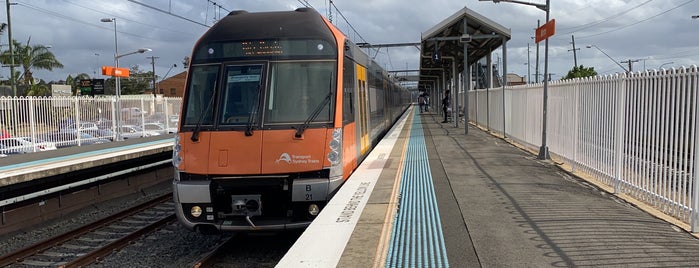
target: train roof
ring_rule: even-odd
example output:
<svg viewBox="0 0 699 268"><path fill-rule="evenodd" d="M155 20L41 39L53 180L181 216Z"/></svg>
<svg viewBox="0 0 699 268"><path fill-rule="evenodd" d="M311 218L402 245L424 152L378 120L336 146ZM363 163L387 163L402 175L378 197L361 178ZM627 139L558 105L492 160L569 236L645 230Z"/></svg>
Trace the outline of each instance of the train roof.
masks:
<svg viewBox="0 0 699 268"><path fill-rule="evenodd" d="M209 43L214 42L242 40L292 39L320 39L330 41L330 43L335 43L335 38L320 14L313 9L307 8L300 8L293 11L269 12L256 12L252 13L245 11L233 11L213 26L200 38L199 42Z"/></svg>

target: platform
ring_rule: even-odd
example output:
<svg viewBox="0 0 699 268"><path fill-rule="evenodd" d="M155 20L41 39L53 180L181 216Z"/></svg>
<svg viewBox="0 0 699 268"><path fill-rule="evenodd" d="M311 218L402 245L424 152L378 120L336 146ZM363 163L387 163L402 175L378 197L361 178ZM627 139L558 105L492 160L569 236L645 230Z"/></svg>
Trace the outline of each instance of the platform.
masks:
<svg viewBox="0 0 699 268"><path fill-rule="evenodd" d="M581 266L630 267L691 267L699 263L699 240L684 230L570 173L549 160L538 160L536 154L521 149L508 141L472 126L466 135L463 128L456 128L450 123L441 123L442 119L437 113L414 114L418 109L412 109L382 142L392 143L390 149L377 147L332 201L279 263L277 267L577 267ZM433 205L426 199L420 207L402 202L414 193L426 197L434 192ZM424 140L424 157L409 157L415 138ZM427 175L406 169L412 161L428 167ZM415 177L429 177L432 183L403 185ZM436 219L429 219L429 212L435 203L439 214ZM403 228L400 223L412 222L416 229ZM432 225L440 227L435 231L430 229Z"/></svg>

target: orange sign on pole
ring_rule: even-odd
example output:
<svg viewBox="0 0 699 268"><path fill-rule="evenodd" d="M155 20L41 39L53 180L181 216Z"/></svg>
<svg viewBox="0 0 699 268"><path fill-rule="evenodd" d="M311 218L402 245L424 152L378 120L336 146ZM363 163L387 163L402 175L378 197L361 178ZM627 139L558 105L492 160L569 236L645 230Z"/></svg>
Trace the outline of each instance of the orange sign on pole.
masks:
<svg viewBox="0 0 699 268"><path fill-rule="evenodd" d="M130 75L130 70L127 68L117 68L110 66L102 66L102 74L105 75L117 77L129 77Z"/></svg>
<svg viewBox="0 0 699 268"><path fill-rule="evenodd" d="M554 35L555 33L555 19L552 19L540 27L536 29L535 38L535 42L537 43L548 38L549 37Z"/></svg>

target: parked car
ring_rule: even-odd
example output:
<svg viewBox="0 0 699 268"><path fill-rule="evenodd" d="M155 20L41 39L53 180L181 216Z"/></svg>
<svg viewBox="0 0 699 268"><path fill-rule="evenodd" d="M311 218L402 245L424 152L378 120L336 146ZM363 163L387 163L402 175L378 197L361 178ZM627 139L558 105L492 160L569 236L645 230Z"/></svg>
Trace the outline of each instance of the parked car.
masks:
<svg viewBox="0 0 699 268"><path fill-rule="evenodd" d="M86 133L93 136L97 138L101 138L106 139L111 141L115 141L114 140L115 135L113 131L109 129L100 129L96 130L84 130L80 132Z"/></svg>
<svg viewBox="0 0 699 268"><path fill-rule="evenodd" d="M13 137L9 138L0 139L0 154L16 154L29 153L41 151L56 150L55 143L46 141L39 139L33 141L31 137Z"/></svg>
<svg viewBox="0 0 699 268"><path fill-rule="evenodd" d="M111 142L109 139L96 137L90 134L84 132L80 132L79 131L80 135L75 134L79 132L57 132L45 135L45 140L53 142L57 148L61 148L82 145L99 144Z"/></svg>
<svg viewBox="0 0 699 268"><path fill-rule="evenodd" d="M172 125L177 126L179 122L180 118L180 116L178 115L170 115L169 118L169 123Z"/></svg>
<svg viewBox="0 0 699 268"><path fill-rule="evenodd" d="M82 122L78 124L72 123L64 126L59 130L62 132L72 132L78 130L78 131L91 130L98 130L99 128L97 124L90 122Z"/></svg>
<svg viewBox="0 0 699 268"><path fill-rule="evenodd" d="M157 132L144 130L140 127L135 125L122 125L121 128L121 135L122 139L138 138L143 137L156 136L161 135Z"/></svg>
<svg viewBox="0 0 699 268"><path fill-rule="evenodd" d="M121 110L122 114L121 112L123 118L136 117L140 117L147 114L146 113L146 112L137 107L132 107L128 108L122 108Z"/></svg>
<svg viewBox="0 0 699 268"><path fill-rule="evenodd" d="M163 134L172 134L177 132L177 128L167 128L164 124L160 123L145 123L144 122L143 127L146 131L153 131L158 133L162 135Z"/></svg>

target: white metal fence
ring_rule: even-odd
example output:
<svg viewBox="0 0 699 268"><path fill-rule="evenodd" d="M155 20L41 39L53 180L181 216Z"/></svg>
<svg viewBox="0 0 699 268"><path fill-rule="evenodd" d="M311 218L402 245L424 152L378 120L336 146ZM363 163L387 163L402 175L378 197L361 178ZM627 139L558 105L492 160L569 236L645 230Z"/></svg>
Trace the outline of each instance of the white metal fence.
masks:
<svg viewBox="0 0 699 268"><path fill-rule="evenodd" d="M115 96L92 97L0 97L0 155L7 156L15 153L34 152L45 148L35 145L43 141L53 143L58 147L81 145L113 141L117 139L117 132L124 139L171 133L176 131L181 105L181 98L164 97L149 95L123 95L120 101L120 110ZM21 138L32 144L21 145L14 141Z"/></svg>
<svg viewBox="0 0 699 268"><path fill-rule="evenodd" d="M697 192L697 134L699 71L696 66L687 68L558 81L551 81L548 86L548 97L546 143L552 155L570 165L578 171L584 172L613 187L616 193L625 193L691 225L692 232L696 232L699 221L697 210L699 203ZM505 87L505 110L501 108L503 88L469 91L469 118L478 125L505 136L534 150L538 150L542 143L543 83Z"/></svg>

